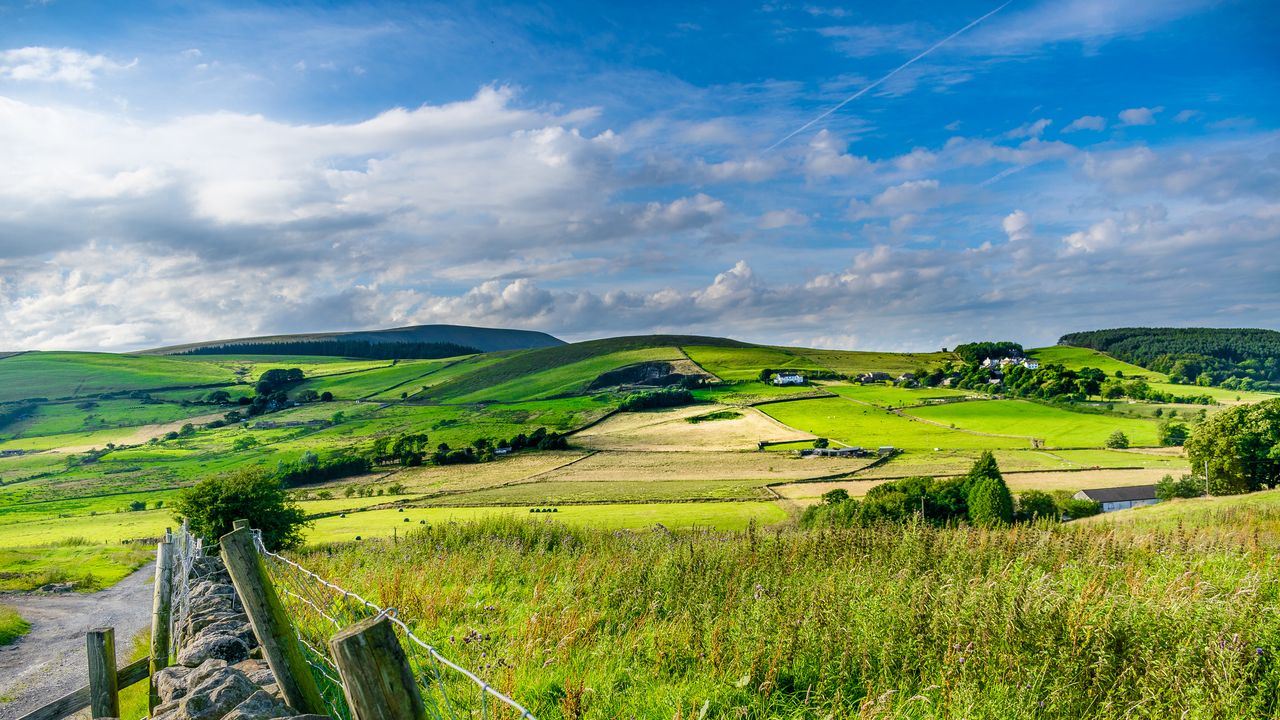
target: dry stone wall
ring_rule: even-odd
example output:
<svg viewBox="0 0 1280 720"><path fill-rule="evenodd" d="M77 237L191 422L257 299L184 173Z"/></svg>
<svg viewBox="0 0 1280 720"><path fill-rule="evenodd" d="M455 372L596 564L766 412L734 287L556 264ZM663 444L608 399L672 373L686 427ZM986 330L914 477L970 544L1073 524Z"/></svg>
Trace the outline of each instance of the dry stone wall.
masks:
<svg viewBox="0 0 1280 720"><path fill-rule="evenodd" d="M300 714L286 704L275 678L259 649L254 633L221 559L214 557L202 557L195 560L190 578L188 611L174 630L177 641L176 664L158 672L154 678L160 701L150 720L263 720L281 718L300 720L327 720L326 716Z"/></svg>

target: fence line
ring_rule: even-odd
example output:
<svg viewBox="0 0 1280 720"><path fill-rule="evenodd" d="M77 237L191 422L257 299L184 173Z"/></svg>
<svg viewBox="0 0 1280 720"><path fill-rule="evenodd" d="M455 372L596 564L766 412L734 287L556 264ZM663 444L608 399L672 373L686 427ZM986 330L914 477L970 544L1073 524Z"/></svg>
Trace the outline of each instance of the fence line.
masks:
<svg viewBox="0 0 1280 720"><path fill-rule="evenodd" d="M429 718L471 718L477 711L482 718L507 717L536 720L531 712L472 672L444 657L435 647L416 636L407 624L398 618L395 608L384 608L324 578L290 559L266 549L259 530L253 530L253 539L278 593L293 619L304 658L311 667L325 702L335 719L353 720L342 688L338 670L329 650L328 639L337 631L369 618L387 618L403 637L402 646L417 681ZM490 698L496 701L496 708L490 708Z"/></svg>
<svg viewBox="0 0 1280 720"><path fill-rule="evenodd" d="M203 577L192 578L195 571L195 559L204 556L203 540L190 534L186 520L174 538L173 571L173 594L170 613L169 656L171 660L177 657L181 631L190 613L190 592L192 585Z"/></svg>

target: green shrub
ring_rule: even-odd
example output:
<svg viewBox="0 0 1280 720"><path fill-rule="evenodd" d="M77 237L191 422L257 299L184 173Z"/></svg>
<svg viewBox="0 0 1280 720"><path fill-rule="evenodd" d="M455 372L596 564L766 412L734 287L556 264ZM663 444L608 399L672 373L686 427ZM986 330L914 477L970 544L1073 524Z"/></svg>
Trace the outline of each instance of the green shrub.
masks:
<svg viewBox="0 0 1280 720"><path fill-rule="evenodd" d="M275 477L260 469L248 469L230 475L209 477L189 488L179 491L173 506L175 517L188 520L192 533L212 543L231 531L233 521L246 518L253 528L261 530L263 542L269 549L292 548L302 544L302 529L310 525L304 512L289 497Z"/></svg>
<svg viewBox="0 0 1280 720"><path fill-rule="evenodd" d="M1128 437L1121 430L1116 430L1109 435L1105 443L1106 447L1112 449L1125 449L1129 447L1130 443Z"/></svg>
<svg viewBox="0 0 1280 720"><path fill-rule="evenodd" d="M1163 501L1178 498L1196 498L1204 495L1204 484L1202 479L1186 474L1176 479L1171 474L1167 474L1156 484L1156 497Z"/></svg>

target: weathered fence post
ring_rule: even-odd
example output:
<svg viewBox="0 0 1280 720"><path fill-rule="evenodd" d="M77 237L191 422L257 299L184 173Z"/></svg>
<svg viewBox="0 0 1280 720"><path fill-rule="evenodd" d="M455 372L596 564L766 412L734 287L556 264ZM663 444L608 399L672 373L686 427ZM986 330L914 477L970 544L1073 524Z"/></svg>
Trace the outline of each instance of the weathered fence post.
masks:
<svg viewBox="0 0 1280 720"><path fill-rule="evenodd" d="M239 519L233 521L233 530L245 529L249 529L250 527L249 521L246 519Z"/></svg>
<svg viewBox="0 0 1280 720"><path fill-rule="evenodd" d="M91 718L119 718L118 679L114 638L114 629L109 627L90 630L86 635L89 681Z"/></svg>
<svg viewBox="0 0 1280 720"><path fill-rule="evenodd" d="M155 674L169 665L170 630L173 568L173 545L171 541L166 540L158 544L153 601L153 610L151 630L151 674L149 698L149 707L152 711L160 701L154 679Z"/></svg>
<svg viewBox="0 0 1280 720"><path fill-rule="evenodd" d="M390 621L384 617L375 617L361 621L338 632L330 641L330 648L342 681L344 692L355 720L425 720L427 716L414 675Z"/></svg>
<svg viewBox="0 0 1280 720"><path fill-rule="evenodd" d="M236 529L220 539L221 555L266 659L289 706L302 713L325 714L327 710L315 680L300 650L295 629L271 583L254 542L251 529Z"/></svg>

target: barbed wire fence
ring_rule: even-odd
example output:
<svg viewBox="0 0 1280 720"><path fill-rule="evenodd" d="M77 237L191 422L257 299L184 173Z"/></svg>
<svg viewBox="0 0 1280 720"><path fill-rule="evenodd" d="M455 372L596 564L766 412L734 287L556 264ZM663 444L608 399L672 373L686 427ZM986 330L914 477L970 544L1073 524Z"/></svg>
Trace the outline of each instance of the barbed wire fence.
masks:
<svg viewBox="0 0 1280 720"><path fill-rule="evenodd" d="M531 712L472 672L444 657L435 647L416 636L408 625L398 617L394 608L384 608L322 577L292 560L268 550L262 543L260 530L253 530L254 542L282 602L294 623L303 655L311 668L324 700L334 720L353 720L328 643L335 632L367 618L385 617L392 623L416 680L428 717L444 719L467 718L536 720Z"/></svg>

